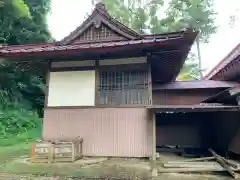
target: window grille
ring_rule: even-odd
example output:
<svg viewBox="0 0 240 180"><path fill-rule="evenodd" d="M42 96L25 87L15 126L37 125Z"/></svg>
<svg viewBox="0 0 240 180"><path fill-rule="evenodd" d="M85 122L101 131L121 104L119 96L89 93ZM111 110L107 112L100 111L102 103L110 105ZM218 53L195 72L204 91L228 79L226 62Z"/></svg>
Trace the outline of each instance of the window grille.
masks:
<svg viewBox="0 0 240 180"><path fill-rule="evenodd" d="M117 35L113 33L113 32L103 25L101 25L98 29L93 26L91 26L88 30L84 32L82 36L81 35L80 40L90 41L95 40L102 40L117 36Z"/></svg>
<svg viewBox="0 0 240 180"><path fill-rule="evenodd" d="M145 105L149 104L149 93L148 72L145 70L137 70L129 71L131 70L127 70L123 71L100 71L100 82L99 86L100 96L100 104L118 105L139 104Z"/></svg>

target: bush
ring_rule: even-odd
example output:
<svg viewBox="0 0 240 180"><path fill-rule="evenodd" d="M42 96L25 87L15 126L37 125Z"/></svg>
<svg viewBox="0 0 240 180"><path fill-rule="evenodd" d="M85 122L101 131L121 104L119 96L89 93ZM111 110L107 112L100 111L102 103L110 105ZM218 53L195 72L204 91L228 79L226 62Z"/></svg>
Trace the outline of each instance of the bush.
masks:
<svg viewBox="0 0 240 180"><path fill-rule="evenodd" d="M5 138L6 138L14 136L16 137L28 132L29 131L33 131L40 132L42 121L43 120L39 118L37 113L33 111L23 107L19 104L13 103L11 104L6 105L8 106L1 106L0 104L0 137Z"/></svg>
<svg viewBox="0 0 240 180"><path fill-rule="evenodd" d="M23 143L30 143L36 140L37 139L41 138L41 132L40 128L36 129L31 129L26 132L16 135L18 136L14 135L9 135L4 138L1 137L0 140L0 146L10 146L17 145Z"/></svg>

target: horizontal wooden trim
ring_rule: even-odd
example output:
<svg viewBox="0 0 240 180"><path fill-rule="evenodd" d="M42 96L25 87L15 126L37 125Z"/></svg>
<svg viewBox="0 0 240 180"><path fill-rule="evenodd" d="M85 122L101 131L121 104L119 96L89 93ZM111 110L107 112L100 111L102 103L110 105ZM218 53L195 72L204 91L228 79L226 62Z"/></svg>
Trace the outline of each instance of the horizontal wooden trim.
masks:
<svg viewBox="0 0 240 180"><path fill-rule="evenodd" d="M99 65L101 66L114 65L135 64L146 64L147 62L147 57L145 56L141 56L143 57L136 57L122 58L106 59L102 59L99 61Z"/></svg>
<svg viewBox="0 0 240 180"><path fill-rule="evenodd" d="M111 60L113 61L122 59L137 58L141 58L146 57L147 59L147 55L130 55L122 54L122 56L104 56L104 58L99 58L99 56L91 57L85 56L81 56L69 58L70 57L66 58L68 57L60 58L58 56L57 60L56 58L47 59L50 60L50 62L64 62L81 61L91 61L95 60L95 61L99 60L97 61ZM145 63L140 63L141 64L147 64ZM136 64L140 64L138 63L136 63Z"/></svg>
<svg viewBox="0 0 240 180"><path fill-rule="evenodd" d="M77 40L72 43L75 44L81 44L94 42L95 43L99 43L113 41L125 40L126 39L122 37L118 37L114 36L116 37L112 37L104 39L103 38L99 40Z"/></svg>
<svg viewBox="0 0 240 180"><path fill-rule="evenodd" d="M81 60L69 61L65 60L67 61L54 62L56 61L51 61L51 66L49 67L54 68L62 68L67 67L65 68L70 67L86 67L95 66L96 64L96 60Z"/></svg>
<svg viewBox="0 0 240 180"><path fill-rule="evenodd" d="M114 65L109 65L99 66L99 70L102 71L106 70L109 71L115 71L130 70L136 70L138 69L147 70L148 66L147 64L141 64L137 63L139 64L130 64Z"/></svg>
<svg viewBox="0 0 240 180"><path fill-rule="evenodd" d="M99 70L102 71L106 71L104 70L111 71L115 71L130 70L134 70L138 69L147 70L148 67L147 64L125 64L123 65L109 65L99 66ZM50 71L53 72L70 71L77 71L92 70L96 70L97 67L95 66L84 66L80 67L70 67L54 68L50 68Z"/></svg>
<svg viewBox="0 0 240 180"><path fill-rule="evenodd" d="M149 106L145 105L99 105L95 106L45 106L45 109L90 109L97 108L95 109L100 108L146 108Z"/></svg>
<svg viewBox="0 0 240 180"><path fill-rule="evenodd" d="M71 71L83 71L90 70L94 70L97 68L94 66L84 66L80 67L69 67L55 68L50 68L50 72L56 72Z"/></svg>

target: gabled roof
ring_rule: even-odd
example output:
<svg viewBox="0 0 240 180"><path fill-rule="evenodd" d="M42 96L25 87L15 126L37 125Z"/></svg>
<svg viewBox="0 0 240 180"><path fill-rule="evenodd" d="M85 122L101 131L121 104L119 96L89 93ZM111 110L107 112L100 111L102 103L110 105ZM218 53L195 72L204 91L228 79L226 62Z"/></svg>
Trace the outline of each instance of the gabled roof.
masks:
<svg viewBox="0 0 240 180"><path fill-rule="evenodd" d="M102 42L98 42L92 43L92 42L76 44L62 45L60 44L62 41L56 43L38 44L26 45L6 46L0 47L0 56L22 55L39 54L51 54L51 52L68 53L75 52L82 53L86 52L90 50L92 51L97 50L104 48L110 49L111 48L130 47L138 45L139 46L161 46L179 44L179 43L190 47L195 39L197 33L190 30L180 32L150 35L143 36L143 38L141 39L126 40L116 41Z"/></svg>
<svg viewBox="0 0 240 180"><path fill-rule="evenodd" d="M82 60L99 59L97 58L106 59L147 56L151 62L152 78L155 82L163 83L175 80L175 79L184 63L190 49L198 33L192 29L183 30L185 31L160 34L141 35L121 23L110 16L107 12L103 4L99 3L95 8L92 14L75 30L68 36L61 41L55 43L35 45L7 46L0 47L0 56L8 60L17 62L18 63L37 61L41 60L45 62L52 60L59 60L57 61L76 59Z"/></svg>
<svg viewBox="0 0 240 180"><path fill-rule="evenodd" d="M231 69L236 68L238 65L239 72L240 70L240 42L229 54L214 67L203 79L212 79L212 80L216 79L223 80L225 79L224 76L226 73L227 72L231 71Z"/></svg>
<svg viewBox="0 0 240 180"><path fill-rule="evenodd" d="M81 55L90 51L92 52L99 51L102 47L107 49L106 53L110 51L116 51L120 50L124 51L135 47L134 51L138 51L139 55L140 53L149 51L149 47L154 48L155 46L155 51L162 51L173 48L178 49L184 49L185 56L186 56L197 35L192 28L184 31L161 34L141 35L118 21L109 15L106 9L104 4L98 3L92 13L82 24L66 37L62 40L58 42L54 43L26 45L12 46L6 46L0 47L0 56L16 56L21 55L25 56L32 55L45 55L52 54L57 51L60 54L66 54L77 53ZM160 48L156 46L162 46ZM145 49L140 49L140 47ZM139 48L136 48L137 45ZM114 50L111 48L115 48Z"/></svg>
<svg viewBox="0 0 240 180"><path fill-rule="evenodd" d="M61 45L65 45L69 44L86 31L92 26L97 29L101 27L102 24L107 27L116 34L117 34L124 38L129 40L133 39L137 39L141 38L141 35L126 26L110 16L106 10L105 5L101 3L98 3L95 7L95 8L91 15L77 28L61 41L60 42Z"/></svg>
<svg viewBox="0 0 240 180"><path fill-rule="evenodd" d="M193 81L177 81L164 85L158 85L153 86L153 90L177 90L183 89L181 90L188 89L204 89L221 88L227 88L236 87L240 85L238 83L223 81L204 80L195 80Z"/></svg>

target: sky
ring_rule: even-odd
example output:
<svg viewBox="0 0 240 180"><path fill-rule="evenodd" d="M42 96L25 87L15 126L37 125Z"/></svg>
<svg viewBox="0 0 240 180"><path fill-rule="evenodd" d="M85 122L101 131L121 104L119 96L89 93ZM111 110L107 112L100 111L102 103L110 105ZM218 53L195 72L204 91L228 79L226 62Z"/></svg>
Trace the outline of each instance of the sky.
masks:
<svg viewBox="0 0 240 180"><path fill-rule="evenodd" d="M229 16L234 12L236 8L240 8L240 0L215 0L215 5L214 9L217 14L216 19L216 23L218 27L217 33L216 33L211 36L208 44L201 44L202 64L205 74L210 70L230 52L240 41L240 21L237 22L234 27L229 27ZM49 28L52 33L53 37L57 40L61 40L82 23L82 22L91 11L92 9L91 0L52 0L52 11L48 17L48 22ZM192 50L195 51L195 45ZM240 18L240 10L239 12L239 20Z"/></svg>

